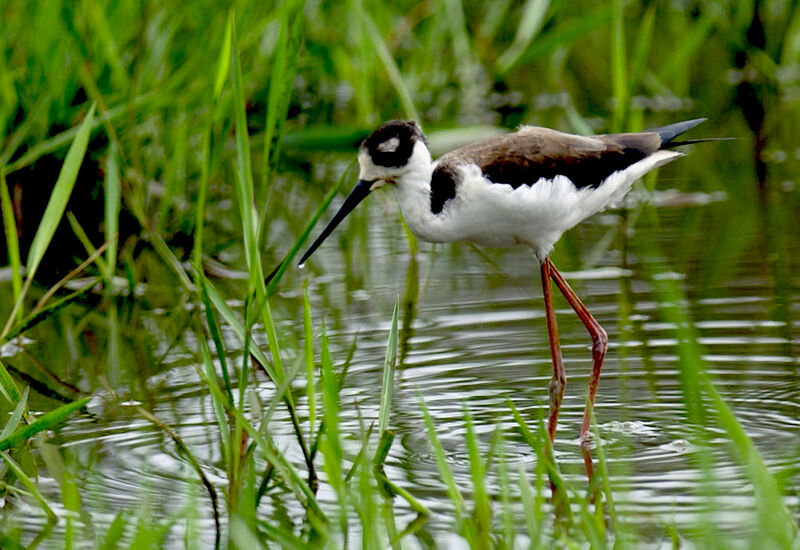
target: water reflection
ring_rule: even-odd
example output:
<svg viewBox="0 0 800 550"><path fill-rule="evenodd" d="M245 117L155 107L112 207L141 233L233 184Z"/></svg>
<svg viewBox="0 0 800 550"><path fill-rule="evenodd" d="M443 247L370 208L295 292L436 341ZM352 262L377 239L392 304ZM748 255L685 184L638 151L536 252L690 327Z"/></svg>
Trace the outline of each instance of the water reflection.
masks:
<svg viewBox="0 0 800 550"><path fill-rule="evenodd" d="M523 251L489 253L503 274L503 284L496 284L497 270L467 250L439 251L434 262L423 247L419 271L430 271L429 282L421 287L417 318L397 386L394 421L404 439L404 452L394 455L398 467L409 476L409 487L436 492L439 482L425 437L418 433L418 398L422 395L434 415L456 477L466 485L470 483L462 417L464 402L487 436L497 424L513 433L515 428L504 402L510 394L532 423L546 414L550 361L540 298L536 294L537 278L531 275L534 261ZM694 491L700 475L691 460L690 433L679 382L674 324L663 321L639 257L640 248L609 253L604 265L570 274L601 323L609 330L611 345L601 382L596 411L613 473L618 473L617 502L630 519L654 526L666 516L679 525L690 526L705 507ZM696 320L694 326L712 375L769 464L779 468L796 448L797 357L788 350L798 339L789 335L792 320L778 320L771 314L776 300L772 286L761 276L765 266L751 250L758 239L746 235L731 257L708 255L705 239L715 240L714 226L708 226L704 240L681 240L683 211L664 207L658 211L657 228L641 224L635 231L656 233L670 255L685 258L671 271L657 275L679 279L688 299L684 306ZM586 333L563 302L559 309L568 383L555 454L571 482L578 483L582 460L576 440L591 361ZM740 521L752 511L746 488L748 478L726 450L724 433L709 442L716 484L738 496L727 503L724 528L741 529ZM533 460L526 445L511 441L507 456L529 466ZM359 369L359 393L378 383L378 372ZM392 231L375 227L372 245L391 238ZM694 215L717 216L723 210L718 203L705 212L700 204ZM797 305L796 287L780 300ZM793 398L781 398L777 391L794 385ZM585 232L601 233L602 226L595 222ZM386 327L373 327L378 342ZM391 286L391 278L370 283ZM704 274L728 270L726 276ZM358 314L350 322L361 325Z"/></svg>
<svg viewBox="0 0 800 550"><path fill-rule="evenodd" d="M707 508L695 489L702 475L692 459L696 452L681 389L675 325L662 317L647 268L648 238L656 240L670 267L654 277L671 278L680 284L713 380L774 473L796 479L797 432L800 425L800 394L798 258L790 252L798 248L797 200L789 195L772 198L766 211L731 194L726 201L672 201L659 206L652 216L614 213L594 218L571 233L555 252L558 266L609 334L610 342L594 410L613 481L617 512L657 540L665 522L691 529ZM434 247L421 242L419 254L411 256L400 222L388 221L380 201L364 217L372 220L363 257L343 256L334 246L320 251L317 267L325 274L311 279L313 310L318 323L326 309L335 325L329 329L333 358L345 358L355 337L358 343L342 394L342 427L347 452L359 452L361 425L377 418L387 331L395 295L401 294L400 354L390 424L397 436L386 463L386 476L418 498L433 513L424 525L401 500L393 503L397 531L412 530L421 541L452 542L452 509L421 421L420 400L429 408L458 486L472 486L463 411L468 408L484 453L497 427L504 433L504 451L511 473L522 467L533 477L537 461L507 406L510 398L531 428L547 416L551 364L537 265L526 250L479 251L463 245ZM214 533L209 506L192 471L163 432L141 418L130 406L104 405L62 429L57 442L76 457L84 507L100 527L114 520L107 507L135 509L145 504L166 518L193 501L199 522ZM163 367L135 382L123 377L117 390L124 400L140 394L123 385L146 384L145 407L173 428L195 452L207 476L218 489L226 484L211 401L198 382L189 343L168 349ZM567 303L555 296L567 381L553 453L568 483L583 492L588 490L578 438L591 364L591 342ZM745 531L753 508L746 472L730 456L727 435L710 430L704 451L711 458L717 494L727 495L718 527L730 532ZM286 412L277 410L272 436L294 462L304 464ZM286 526L298 513L277 494L268 493L261 503L264 512ZM593 263L582 262L572 251L593 251L601 235L611 235ZM487 482L491 499L499 500L499 473L491 468ZM298 412L305 423L309 411L298 379ZM320 500L333 507L337 497L321 483ZM259 396L267 400L275 390L260 377ZM31 511L26 527L37 531L44 521ZM746 229L731 235L731 217L736 217ZM296 303L296 292L287 288L286 303ZM44 479L43 488L55 492L56 481ZM290 319L281 329L300 332ZM233 350L237 338L226 334Z"/></svg>

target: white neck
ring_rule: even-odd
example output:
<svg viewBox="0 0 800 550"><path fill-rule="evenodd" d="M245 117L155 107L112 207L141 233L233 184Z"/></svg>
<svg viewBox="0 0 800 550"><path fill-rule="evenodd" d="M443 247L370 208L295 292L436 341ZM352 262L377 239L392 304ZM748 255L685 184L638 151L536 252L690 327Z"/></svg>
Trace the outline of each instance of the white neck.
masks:
<svg viewBox="0 0 800 550"><path fill-rule="evenodd" d="M423 239L434 242L440 242L444 239L437 229L439 225L437 218L431 211L431 181L434 165L429 151L423 142L417 142L405 170L396 180L396 190L399 203L405 220L414 234Z"/></svg>

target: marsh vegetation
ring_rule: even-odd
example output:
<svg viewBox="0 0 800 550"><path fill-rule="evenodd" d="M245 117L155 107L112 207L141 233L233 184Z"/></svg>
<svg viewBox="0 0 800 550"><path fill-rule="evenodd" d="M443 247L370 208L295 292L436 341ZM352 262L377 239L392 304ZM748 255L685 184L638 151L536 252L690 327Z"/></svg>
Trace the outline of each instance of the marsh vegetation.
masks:
<svg viewBox="0 0 800 550"><path fill-rule="evenodd" d="M708 547L797 548L800 471L800 193L797 182L800 148L800 6L778 1L577 2L444 0L440 2L187 2L47 0L0 3L0 201L4 226L0 304L0 548L321 547ZM623 207L596 216L564 236L552 256L608 331L611 342L594 412L595 478L587 483L577 440L591 360L585 329L557 300L568 386L554 448L543 430L551 365L536 264L528 251L419 243L406 230L390 192L360 207L301 271L290 261L355 180L354 148L373 127L389 117L419 120L436 153L526 123L580 133L635 130L701 116L710 118L701 131L740 139L705 145L638 184ZM278 275L265 285L264 278L279 263Z"/></svg>

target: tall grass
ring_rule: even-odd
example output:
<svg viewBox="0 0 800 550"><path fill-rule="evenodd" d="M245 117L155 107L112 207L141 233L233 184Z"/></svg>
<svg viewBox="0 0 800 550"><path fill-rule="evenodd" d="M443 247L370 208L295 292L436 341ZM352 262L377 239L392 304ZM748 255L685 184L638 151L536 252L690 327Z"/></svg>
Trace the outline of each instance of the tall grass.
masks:
<svg viewBox="0 0 800 550"><path fill-rule="evenodd" d="M4 27L0 59L0 199L10 279L2 306L6 318L0 345L26 338L48 340L60 364L48 376L59 404L44 406L19 369L0 364L1 411L9 413L0 433L2 496L9 501L36 503L48 524L33 541L14 515L1 519L0 547L34 545L49 537L65 547L173 546L177 530L186 546L257 547L432 546L454 537L473 547L637 546L638 527L615 508L615 475L595 422L597 473L589 485L563 474L540 420L523 414L510 399L506 421L487 438L468 406L461 413L467 477L459 477L424 396L419 396L419 421L438 481L435 499L401 475L394 411L395 378L411 345L418 289L417 243L406 229L411 256L405 296L383 314L388 321L377 416L362 415L356 432L342 419L355 405L348 397L348 368L359 350L357 338L346 354L330 338L342 322L325 285L295 271L291 262L352 174L354 146L377 120L399 116L421 120L434 143L454 138L435 129L463 125L455 140L466 140L490 126L512 127L522 121L578 130L633 130L662 122L660 112L646 112L636 97L685 98L702 84L695 68L712 59L724 68L750 22L746 3L698 5L695 16L673 6L650 4L528 1L479 4L450 0L441 4L238 2L233 8L203 1L182 8L132 0L66 3L56 0L44 7L31 3L0 6ZM57 437L60 427L76 418L90 423L124 409L153 426L182 461L198 489L183 509L164 519L146 509L118 511L105 527L89 527L84 465ZM786 487L772 474L705 366L679 286L655 275L670 267L654 241L644 253L661 314L676 329L683 397L694 443L701 449L710 430L722 432L752 484L756 515L775 548L797 547L795 512L783 503ZM184 347L197 369L194 383L210 404L205 444L186 436L157 403L156 379L169 352ZM755 66L774 82L782 82L800 56L796 38L800 9L786 4L764 15L768 33L787 40L752 55ZM22 221L13 181L52 158L62 163L29 247L21 247L17 226ZM51 288L38 288L36 277L55 234L68 226L82 245L72 273ZM99 241L72 210L81 166L98 158L97 188L104 192ZM352 242L368 243L363 215L342 240L355 279L368 263ZM705 478L697 493L713 502L713 469L699 451L692 463ZM703 116L727 113L728 97L703 91ZM326 168L324 189L309 184L307 153ZM522 440L534 464L507 456L509 440ZM713 547L718 532L706 521L698 544ZM613 244L614 228L592 254L598 259ZM567 90L568 104L547 104L547 97ZM350 163L329 160L336 151L348 151ZM141 230L126 229L128 215ZM278 265L266 279L264 265Z"/></svg>

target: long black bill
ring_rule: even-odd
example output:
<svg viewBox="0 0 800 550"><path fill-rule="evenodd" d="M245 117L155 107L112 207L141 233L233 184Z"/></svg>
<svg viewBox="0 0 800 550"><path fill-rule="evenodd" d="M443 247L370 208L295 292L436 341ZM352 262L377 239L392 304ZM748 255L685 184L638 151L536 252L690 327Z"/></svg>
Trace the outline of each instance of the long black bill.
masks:
<svg viewBox="0 0 800 550"><path fill-rule="evenodd" d="M366 180L359 180L357 184L348 196L338 211L330 221L319 236L308 249L299 261L299 265L303 265L306 261L340 223L361 201L369 195L375 182Z"/></svg>

